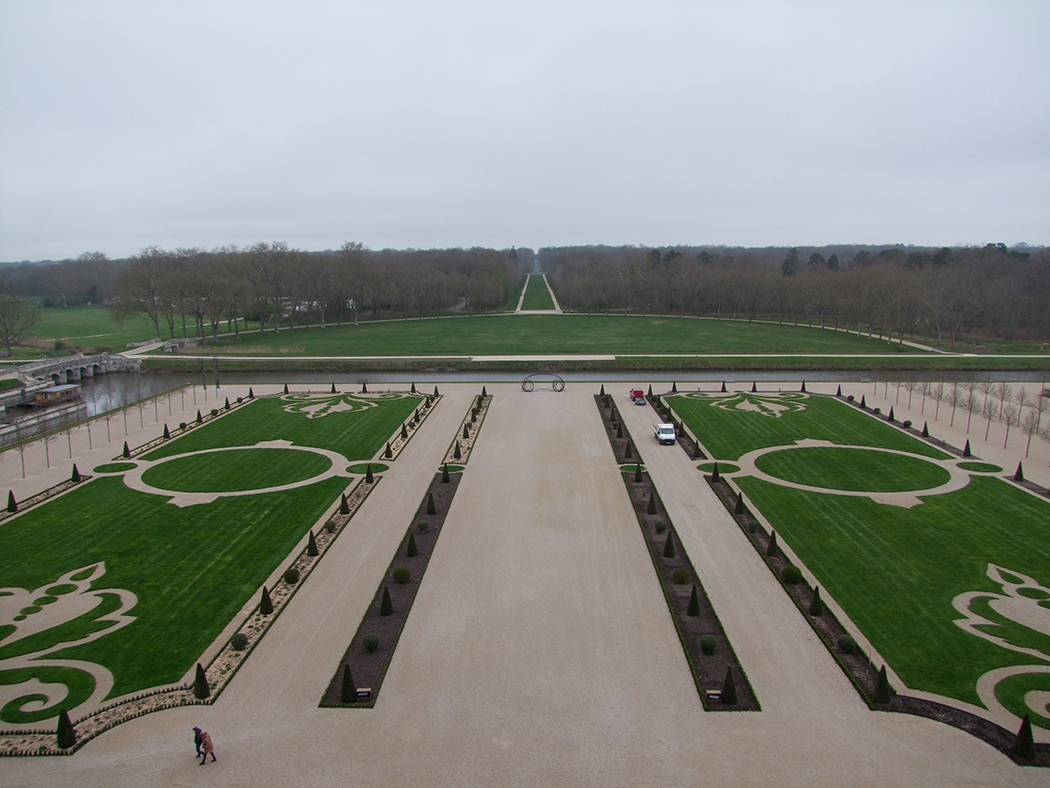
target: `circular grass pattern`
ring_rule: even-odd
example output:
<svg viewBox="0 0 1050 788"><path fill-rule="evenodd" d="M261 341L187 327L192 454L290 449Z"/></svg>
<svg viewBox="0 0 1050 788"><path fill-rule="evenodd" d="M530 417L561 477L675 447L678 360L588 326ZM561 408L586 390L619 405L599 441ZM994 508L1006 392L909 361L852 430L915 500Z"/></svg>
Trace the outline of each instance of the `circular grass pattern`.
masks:
<svg viewBox="0 0 1050 788"><path fill-rule="evenodd" d="M811 487L858 492L901 492L935 488L950 481L951 476L948 470L934 463L918 457L873 450L841 447L800 447L778 450L762 455L755 462L756 467L764 473L782 480Z"/></svg>
<svg viewBox="0 0 1050 788"><path fill-rule="evenodd" d="M363 475L367 473L368 466L370 465L373 473L380 473L388 470L389 466L382 463L360 463L358 464L352 465L347 468L348 473Z"/></svg>
<svg viewBox="0 0 1050 788"><path fill-rule="evenodd" d="M311 452L273 448L249 448L225 451L205 452L164 462L146 470L142 476L143 482L155 488L180 492L236 492L280 486L303 481L323 473L331 468L331 461L325 456Z"/></svg>
<svg viewBox="0 0 1050 788"><path fill-rule="evenodd" d="M94 473L104 474L105 473L122 473L136 468L138 464L129 462L114 462L96 466L93 470Z"/></svg>
<svg viewBox="0 0 1050 788"><path fill-rule="evenodd" d="M718 462L718 469L720 474L730 474L740 471L739 466L729 463ZM713 462L706 463L703 463L697 466L702 473L709 474L713 474L715 463Z"/></svg>
<svg viewBox="0 0 1050 788"><path fill-rule="evenodd" d="M990 463L976 462L959 462L956 467L966 471L982 473L1000 473L1004 470L999 466Z"/></svg>
<svg viewBox="0 0 1050 788"><path fill-rule="evenodd" d="M446 466L449 473L456 473L464 471L465 466L461 465L454 465L450 464ZM439 471L443 470L445 466L439 467Z"/></svg>

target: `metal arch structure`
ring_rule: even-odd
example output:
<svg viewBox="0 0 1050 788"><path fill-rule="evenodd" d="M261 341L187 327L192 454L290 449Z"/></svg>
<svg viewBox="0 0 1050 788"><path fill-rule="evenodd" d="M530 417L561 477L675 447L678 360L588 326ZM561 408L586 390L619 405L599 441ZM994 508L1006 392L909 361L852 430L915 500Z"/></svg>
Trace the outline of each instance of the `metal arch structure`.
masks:
<svg viewBox="0 0 1050 788"><path fill-rule="evenodd" d="M526 392L530 392L534 390L537 382L544 383L550 383L552 390L556 392L564 391L565 385L565 380L556 374L539 372L528 375L521 381L522 390Z"/></svg>

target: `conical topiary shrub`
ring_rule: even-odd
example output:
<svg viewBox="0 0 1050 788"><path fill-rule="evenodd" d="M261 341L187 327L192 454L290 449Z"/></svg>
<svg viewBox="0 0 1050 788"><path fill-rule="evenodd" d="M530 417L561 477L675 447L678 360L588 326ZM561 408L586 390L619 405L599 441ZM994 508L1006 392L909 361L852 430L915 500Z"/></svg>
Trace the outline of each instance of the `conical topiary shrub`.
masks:
<svg viewBox="0 0 1050 788"><path fill-rule="evenodd" d="M888 420L892 422L893 421L895 421L894 409L892 405L888 416Z"/></svg>
<svg viewBox="0 0 1050 788"><path fill-rule="evenodd" d="M801 387L800 391L802 392L800 393L806 393L806 386L805 381L802 381Z"/></svg>
<svg viewBox="0 0 1050 788"><path fill-rule="evenodd" d="M391 442L387 442L385 451L383 456L387 459L392 459L392 451L390 443Z"/></svg>
<svg viewBox="0 0 1050 788"><path fill-rule="evenodd" d="M122 456L124 459L130 458L130 449L126 440L123 445ZM198 412L198 418L199 416L199 410Z"/></svg>
<svg viewBox="0 0 1050 788"><path fill-rule="evenodd" d="M777 539L775 530L771 532L770 539L766 549L766 555L770 557L776 557L778 550Z"/></svg>
<svg viewBox="0 0 1050 788"><path fill-rule="evenodd" d="M408 541L406 549L406 557L414 557L418 555L418 551L416 543L414 538L414 534L410 532Z"/></svg>
<svg viewBox="0 0 1050 788"><path fill-rule="evenodd" d="M603 397L603 399L606 395L605 389L604 388L604 384L602 384L600 390L599 396Z"/></svg>
<svg viewBox="0 0 1050 788"><path fill-rule="evenodd" d="M726 383L724 380L721 385L721 392L723 393L727 392L727 388Z"/></svg>
<svg viewBox="0 0 1050 788"><path fill-rule="evenodd" d="M469 429L468 424L465 423L463 429L463 434L462 436L464 440L470 439L469 438Z"/></svg>
<svg viewBox="0 0 1050 788"><path fill-rule="evenodd" d="M716 482L720 481L720 477L718 465L717 460L714 464L712 475L712 481Z"/></svg>
<svg viewBox="0 0 1050 788"><path fill-rule="evenodd" d="M617 422L617 426L616 437L621 439L623 436L622 420L621 422Z"/></svg>
<svg viewBox="0 0 1050 788"><path fill-rule="evenodd" d="M721 694L721 701L722 705L736 705L738 702L733 673L731 666L728 666Z"/></svg>
<svg viewBox="0 0 1050 788"><path fill-rule="evenodd" d="M675 558L675 548L672 534L669 530L663 551L663 556L666 558Z"/></svg>
<svg viewBox="0 0 1050 788"><path fill-rule="evenodd" d="M248 396L249 400L254 398L252 387L249 388ZM287 392L287 384L285 388L286 390L286 394Z"/></svg>
<svg viewBox="0 0 1050 788"><path fill-rule="evenodd" d="M860 405L862 408L866 408L866 399L865 395L862 395L862 397Z"/></svg>
<svg viewBox="0 0 1050 788"><path fill-rule="evenodd" d="M436 397L440 396L439 395L438 387L435 384L434 392L433 396Z"/></svg>
<svg viewBox="0 0 1050 788"><path fill-rule="evenodd" d="M283 393L287 395L288 393L289 395L289 388L287 383L285 383L284 386Z"/></svg>
<svg viewBox="0 0 1050 788"><path fill-rule="evenodd" d="M263 586L259 607L261 615L271 615L273 612L273 605L271 596L266 586Z"/></svg>
<svg viewBox="0 0 1050 788"><path fill-rule="evenodd" d="M319 553L314 533L311 529L309 536L307 550L307 556L316 557Z"/></svg>
<svg viewBox="0 0 1050 788"><path fill-rule="evenodd" d="M643 481L641 468L640 463L636 463L636 467L634 479L634 483L640 483Z"/></svg>
<svg viewBox="0 0 1050 788"><path fill-rule="evenodd" d="M820 595L820 589L818 585L814 590L814 594L808 611L810 616L819 617L823 614L823 604Z"/></svg>
<svg viewBox="0 0 1050 788"><path fill-rule="evenodd" d="M624 458L629 459L633 457L633 453L631 443L630 441L627 441L624 452Z"/></svg>
<svg viewBox="0 0 1050 788"><path fill-rule="evenodd" d="M407 426L405 423L402 423L401 428L401 438L406 441L408 437Z"/></svg>
<svg viewBox="0 0 1050 788"><path fill-rule="evenodd" d="M964 448L963 453L963 457L968 458L972 456L971 450L970 443L969 439L967 439Z"/></svg>
<svg viewBox="0 0 1050 788"><path fill-rule="evenodd" d="M653 385L649 384L647 394L648 397L651 398L653 397L653 393L652 386Z"/></svg>
<svg viewBox="0 0 1050 788"><path fill-rule="evenodd" d="M702 459L702 454L699 443L695 443L693 451L693 459Z"/></svg>
<svg viewBox="0 0 1050 788"><path fill-rule="evenodd" d="M374 483L374 476L371 464L367 464L366 467L365 482L369 484Z"/></svg>
<svg viewBox="0 0 1050 788"><path fill-rule="evenodd" d="M163 438L166 440L170 439L170 432L168 427L166 424L164 425Z"/></svg>
<svg viewBox="0 0 1050 788"><path fill-rule="evenodd" d="M388 587L384 586L380 609L380 616L390 616L393 612L393 607Z"/></svg>
<svg viewBox="0 0 1050 788"><path fill-rule="evenodd" d="M412 382L410 390L410 393L415 394L416 392L416 387L414 382Z"/></svg>
<svg viewBox="0 0 1050 788"><path fill-rule="evenodd" d="M362 392L360 393L368 393L367 387L367 383L363 381L362 386Z"/></svg>
<svg viewBox="0 0 1050 788"><path fill-rule="evenodd" d="M71 474L71 482L75 483L79 483L81 480L81 476L75 462Z"/></svg>
<svg viewBox="0 0 1050 788"><path fill-rule="evenodd" d="M350 513L347 499L345 493L343 493L341 498L340 509L339 507L340 514L347 515Z"/></svg>
<svg viewBox="0 0 1050 788"><path fill-rule="evenodd" d="M198 699L205 699L209 697L211 693L206 674L202 665L198 662L196 666L196 671L193 688L194 696Z"/></svg>
<svg viewBox="0 0 1050 788"><path fill-rule="evenodd" d="M757 391L757 382L753 382L753 385L751 391L752 393L756 393Z"/></svg>
<svg viewBox="0 0 1050 788"><path fill-rule="evenodd" d="M443 465L442 472L441 483L450 483L450 478L447 466L447 463Z"/></svg>
<svg viewBox="0 0 1050 788"><path fill-rule="evenodd" d="M351 669L349 664L344 664L340 694L340 699L342 703L351 703L355 702L357 698L356 693L356 687L352 675Z"/></svg>
<svg viewBox="0 0 1050 788"><path fill-rule="evenodd" d="M842 395L841 385L838 385L836 395L837 397L841 397Z"/></svg>
<svg viewBox="0 0 1050 788"><path fill-rule="evenodd" d="M487 393L486 388L483 384L483 388L481 394L481 399L483 400L487 397ZM479 407L481 406L481 402L479 402Z"/></svg>
<svg viewBox="0 0 1050 788"><path fill-rule="evenodd" d="M1015 473L1012 479L1016 482L1023 482L1024 478L1022 466L1022 462L1019 462Z"/></svg>
<svg viewBox="0 0 1050 788"><path fill-rule="evenodd" d="M461 449L458 439L455 444L454 450L453 457L457 460L461 459Z"/></svg>
<svg viewBox="0 0 1050 788"><path fill-rule="evenodd" d="M230 403L228 398L229 397L225 398L225 402L224 409L228 411L229 409L230 411Z"/></svg>
<svg viewBox="0 0 1050 788"><path fill-rule="evenodd" d="M655 491L651 490L647 506L647 513L654 516L657 512L657 506L655 498Z"/></svg>
<svg viewBox="0 0 1050 788"><path fill-rule="evenodd" d="M687 609L687 616L694 617L699 616L699 603L697 586L694 583Z"/></svg>
<svg viewBox="0 0 1050 788"><path fill-rule="evenodd" d="M872 700L876 704L889 704L891 697L891 689L889 683L885 665L883 665L880 670Z"/></svg>
<svg viewBox="0 0 1050 788"><path fill-rule="evenodd" d="M1017 734L1014 745L1012 749L1013 753L1022 758L1030 760L1035 758L1035 750L1033 733L1029 715L1026 713Z"/></svg>
<svg viewBox="0 0 1050 788"><path fill-rule="evenodd" d="M927 438L929 437L928 422L924 421L924 425L922 431L922 437Z"/></svg>
<svg viewBox="0 0 1050 788"><path fill-rule="evenodd" d="M56 735L57 745L60 749L67 749L73 747L76 742L76 734L67 711L64 707L60 709L60 714L58 720Z"/></svg>
<svg viewBox="0 0 1050 788"><path fill-rule="evenodd" d="M14 513L18 511L18 507L16 499L12 489L9 493L7 508L7 512Z"/></svg>
<svg viewBox="0 0 1050 788"><path fill-rule="evenodd" d="M672 385L672 390L671 388L672 393L677 393L676 382L673 382Z"/></svg>
<svg viewBox="0 0 1050 788"><path fill-rule="evenodd" d="M427 501L426 512L428 515L432 515L436 514L436 507L432 491L431 493L428 493L428 497Z"/></svg>
<svg viewBox="0 0 1050 788"><path fill-rule="evenodd" d="M735 509L735 514L743 514L745 510L744 501L743 502L742 492L738 491L736 500Z"/></svg>

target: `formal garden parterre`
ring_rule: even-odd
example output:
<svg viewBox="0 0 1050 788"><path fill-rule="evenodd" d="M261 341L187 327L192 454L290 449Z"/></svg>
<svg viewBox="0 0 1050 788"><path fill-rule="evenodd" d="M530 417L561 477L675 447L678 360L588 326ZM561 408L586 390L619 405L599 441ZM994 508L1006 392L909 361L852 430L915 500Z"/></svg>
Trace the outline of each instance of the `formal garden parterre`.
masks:
<svg viewBox="0 0 1050 788"><path fill-rule="evenodd" d="M664 398L714 460L740 467L730 478L759 517L840 609L888 667L897 692L911 692L996 718L1029 716L1032 724L1050 729L1050 538L1050 503L993 473L997 466L973 465L852 404L833 397L753 391L676 394ZM947 475L964 476L963 483L939 486Z"/></svg>
<svg viewBox="0 0 1050 788"><path fill-rule="evenodd" d="M374 484L370 469L363 481L356 473L364 462L392 455L391 442L403 445L435 398L403 393L353 394L334 392L322 395L291 394L262 399L219 413L201 426L188 425L150 451L102 468L98 476L45 503L6 519L0 529L0 551L5 557L0 587L0 722L8 732L42 724L51 731L60 708L71 709L73 717L98 710L108 701L176 686L273 572L300 545L312 525L325 522L342 528L350 514L345 491ZM338 527L319 529L302 553L314 559L337 534ZM157 487L150 494L130 488L125 477L143 470ZM186 493L210 496L206 502L178 500ZM276 481L288 489L267 491ZM279 478L269 478L266 468L275 468ZM292 583L274 597L293 592ZM296 469L307 456L306 471ZM214 463L216 457L238 461ZM294 455L287 464L279 455Z"/></svg>

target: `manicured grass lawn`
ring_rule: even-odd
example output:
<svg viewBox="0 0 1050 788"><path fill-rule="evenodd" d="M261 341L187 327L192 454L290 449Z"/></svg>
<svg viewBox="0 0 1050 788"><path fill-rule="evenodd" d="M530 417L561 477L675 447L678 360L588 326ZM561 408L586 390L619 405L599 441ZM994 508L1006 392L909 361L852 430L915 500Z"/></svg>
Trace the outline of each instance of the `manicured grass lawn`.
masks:
<svg viewBox="0 0 1050 788"><path fill-rule="evenodd" d="M119 476L94 479L63 496L4 523L0 531L0 587L36 588L75 568L103 560L107 571L97 585L131 590L139 600L130 613L136 621L92 643L58 652L55 658L82 659L105 665L115 676L114 696L178 681L256 591L268 575L345 487L348 480L336 478L288 492L224 499L182 509L166 503L164 498L128 490ZM34 651L52 641L53 633L45 632L0 648L0 659Z"/></svg>
<svg viewBox="0 0 1050 788"><path fill-rule="evenodd" d="M806 438L824 440L841 445L867 446L900 450L939 459L947 459L948 455L925 442L864 413L852 406L831 397L797 395L791 398L759 394L740 393L736 395L674 395L664 398L716 459L735 460L754 449L791 444ZM727 409L715 405L728 396L732 402L752 407L781 403L802 405L804 409L780 411L780 416L776 417L738 408Z"/></svg>
<svg viewBox="0 0 1050 788"><path fill-rule="evenodd" d="M555 306L548 290L544 277L538 274L529 275L526 292L522 304L522 310L553 310Z"/></svg>
<svg viewBox="0 0 1050 788"><path fill-rule="evenodd" d="M384 398L339 394L321 396L310 401L328 400L333 403L370 403L356 411L333 411L323 416L308 418L304 413L287 411L301 402L275 398L258 399L227 414L207 425L207 429L195 429L163 445L145 456L150 460L199 450L233 446L252 446L262 441L286 440L296 445L313 447L339 452L350 461L371 459L425 398L421 396L407 395Z"/></svg>
<svg viewBox="0 0 1050 788"><path fill-rule="evenodd" d="M937 465L914 457L860 449L831 447L799 447L768 453L758 458L755 463L758 469L779 479L809 486L840 490L872 492L892 492L930 489L946 483L952 478L947 470Z"/></svg>
<svg viewBox="0 0 1050 788"><path fill-rule="evenodd" d="M65 308L40 308L38 321L30 336L52 342L59 338L69 347L108 348L119 351L124 350L128 342L144 341L155 337L156 333L151 323L142 317L130 317L122 325L101 305L90 305Z"/></svg>
<svg viewBox="0 0 1050 788"><path fill-rule="evenodd" d="M961 617L951 604L957 595L971 590L1001 591L986 575L989 563L1032 576L1045 585L1050 584L1050 541L1047 537L1050 505L1000 479L974 476L966 488L946 495L928 496L923 504L910 509L874 503L870 499L804 492L746 477L737 480L751 504L763 513L782 537L908 686L979 704L974 688L979 675L1000 666L1039 663L1038 659L999 647L962 630L953 622ZM1011 632L1017 642L1041 640L1033 632ZM1041 648L1050 649L1043 635Z"/></svg>
<svg viewBox="0 0 1050 788"><path fill-rule="evenodd" d="M242 491L272 487L298 482L323 473L331 467L331 463L325 456L301 451L272 448L255 448L207 453L174 459L143 472L143 481L151 486L173 491L204 492Z"/></svg>
<svg viewBox="0 0 1050 788"><path fill-rule="evenodd" d="M776 353L910 354L918 352L881 341L839 332L770 324L686 318L609 315L502 315L365 323L355 326L301 329L290 331L242 334L241 340L225 339L208 346L208 353L263 355L290 353L319 356L468 355L536 354L623 354Z"/></svg>

